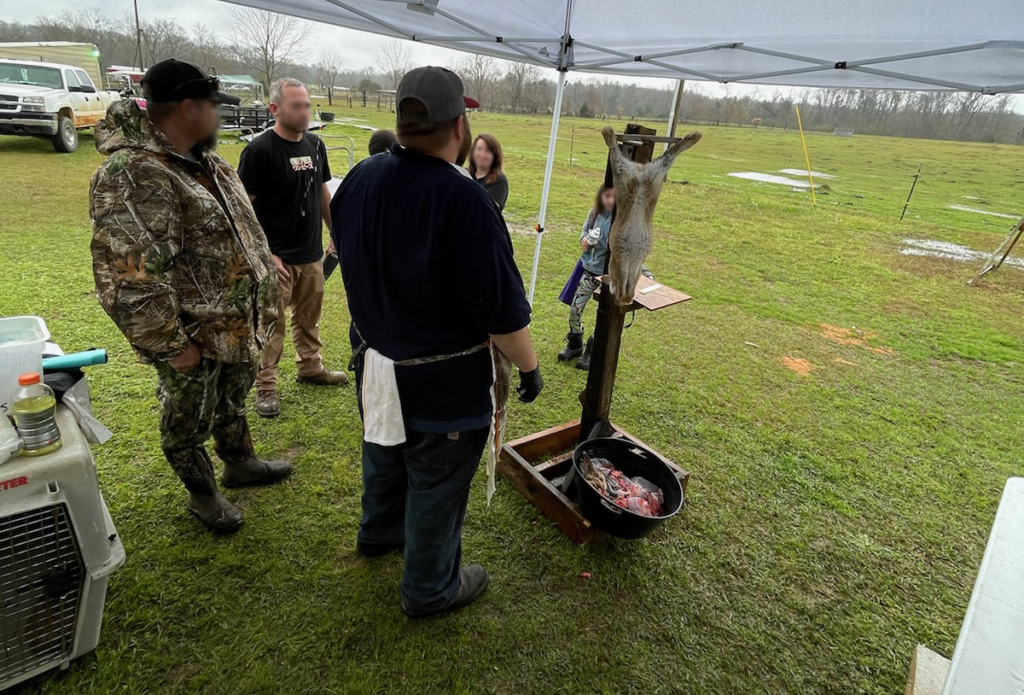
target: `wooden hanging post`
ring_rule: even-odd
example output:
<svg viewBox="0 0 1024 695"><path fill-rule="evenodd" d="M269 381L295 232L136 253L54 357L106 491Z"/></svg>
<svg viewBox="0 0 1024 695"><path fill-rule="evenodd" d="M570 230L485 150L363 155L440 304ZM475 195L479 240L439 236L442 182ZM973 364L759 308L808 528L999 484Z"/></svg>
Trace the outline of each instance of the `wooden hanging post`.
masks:
<svg viewBox="0 0 1024 695"><path fill-rule="evenodd" d="M689 300L690 296L645 277L640 277L632 305L621 307L613 302L609 291L598 291L593 347L586 388L580 395L582 416L580 420L562 424L506 443L499 454L497 469L499 474L576 544L586 544L604 537L581 513L577 504L562 488L572 468L572 453L578 443L586 440L597 423L604 422L602 436L621 437L651 450L675 472L685 491L689 474L634 436L616 426L609 417L626 313L640 309L654 311ZM624 156L642 164L652 161L655 143L674 142L676 138L657 137L654 130L630 123L625 134L618 136ZM606 183L612 184L612 171L606 167Z"/></svg>
<svg viewBox="0 0 1024 695"><path fill-rule="evenodd" d="M611 300L611 292L599 291L598 306L593 335L593 349L586 389L579 395L583 408L579 441L586 441L596 423L605 422L605 430L600 436L607 436L610 425L610 411L623 329L626 315L632 308L622 307ZM656 136L656 130L629 123L625 130L625 143L619 147L630 161L645 164L652 161L655 142L649 139L628 139L629 135ZM606 165L605 186L614 185L610 162ZM607 287L607 279L602 277L602 291Z"/></svg>

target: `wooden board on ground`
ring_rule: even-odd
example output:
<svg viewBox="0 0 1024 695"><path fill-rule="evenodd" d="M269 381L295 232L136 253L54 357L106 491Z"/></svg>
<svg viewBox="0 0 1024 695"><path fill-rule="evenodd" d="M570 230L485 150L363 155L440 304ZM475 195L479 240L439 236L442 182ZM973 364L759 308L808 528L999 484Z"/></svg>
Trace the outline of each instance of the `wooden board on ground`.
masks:
<svg viewBox="0 0 1024 695"><path fill-rule="evenodd" d="M572 454L580 435L580 421L576 420L505 443L498 457L497 472L546 517L574 542L583 545L605 538L606 534L597 529L582 515L576 502L561 491L559 485L572 465ZM650 450L673 469L685 492L690 474L622 429L612 425L613 436L625 438Z"/></svg>
<svg viewBox="0 0 1024 695"><path fill-rule="evenodd" d="M933 651L922 645L917 645L909 669L907 685L904 695L940 695L950 667L950 661Z"/></svg>

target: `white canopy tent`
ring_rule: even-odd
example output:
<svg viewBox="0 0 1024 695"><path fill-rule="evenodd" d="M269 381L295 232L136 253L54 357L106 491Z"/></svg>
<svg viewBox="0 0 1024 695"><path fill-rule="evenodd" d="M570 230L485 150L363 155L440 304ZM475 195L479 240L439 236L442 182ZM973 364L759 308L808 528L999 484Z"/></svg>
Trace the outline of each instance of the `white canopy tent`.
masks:
<svg viewBox="0 0 1024 695"><path fill-rule="evenodd" d="M397 38L550 67L559 71L529 295L533 301L566 72L576 71L617 75L811 87L972 91L989 94L1024 91L1024 3L1020 0L861 0L834 4L821 0L762 0L756 3L731 0L698 3L685 0L381 0L225 0L234 3Z"/></svg>

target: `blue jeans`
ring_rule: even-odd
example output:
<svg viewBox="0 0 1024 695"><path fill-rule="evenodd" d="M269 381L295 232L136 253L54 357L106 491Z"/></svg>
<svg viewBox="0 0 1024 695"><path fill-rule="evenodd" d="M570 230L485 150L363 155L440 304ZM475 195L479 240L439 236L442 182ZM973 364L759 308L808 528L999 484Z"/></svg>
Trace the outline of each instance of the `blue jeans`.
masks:
<svg viewBox="0 0 1024 695"><path fill-rule="evenodd" d="M461 540L470 487L487 440L488 427L454 434L443 434L408 431L406 443L389 447L363 442L362 462L364 491L362 498L363 513L357 538L361 544L383 548L404 546L405 569L399 590L406 607L424 610L443 608L453 600L460 588Z"/></svg>

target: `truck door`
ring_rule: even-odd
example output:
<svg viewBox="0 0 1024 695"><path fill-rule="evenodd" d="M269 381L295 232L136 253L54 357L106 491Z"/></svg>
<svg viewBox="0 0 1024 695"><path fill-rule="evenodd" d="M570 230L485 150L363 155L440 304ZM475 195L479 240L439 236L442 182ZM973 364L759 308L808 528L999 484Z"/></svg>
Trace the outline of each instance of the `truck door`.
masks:
<svg viewBox="0 0 1024 695"><path fill-rule="evenodd" d="M90 120L91 116L91 103L85 99L90 95L85 93L79 80L72 69L66 69L63 71L69 95L69 99L73 112L73 120L76 128L81 128L91 124L94 120Z"/></svg>
<svg viewBox="0 0 1024 695"><path fill-rule="evenodd" d="M90 123L94 124L105 116L105 110L102 99L96 87L89 76L84 70L76 69L75 74L78 79L86 98L86 103L89 108L89 113Z"/></svg>

